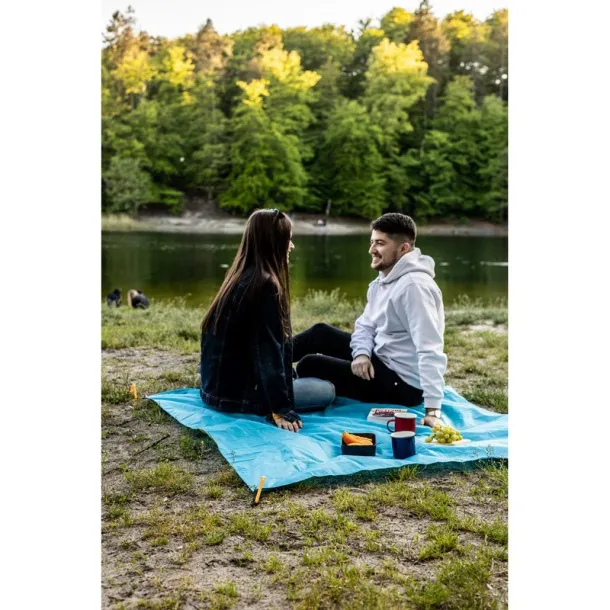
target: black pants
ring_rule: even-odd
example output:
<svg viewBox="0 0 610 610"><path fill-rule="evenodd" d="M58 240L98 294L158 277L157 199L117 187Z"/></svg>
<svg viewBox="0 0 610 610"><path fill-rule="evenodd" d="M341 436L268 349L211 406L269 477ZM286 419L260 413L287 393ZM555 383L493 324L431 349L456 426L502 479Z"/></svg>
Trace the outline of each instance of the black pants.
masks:
<svg viewBox="0 0 610 610"><path fill-rule="evenodd" d="M293 337L293 361L297 362L297 373L299 377L315 377L327 380L334 384L337 396L352 398L364 402L410 406L422 404L423 391L409 385L394 372L381 362L376 355L372 354L371 361L374 368L374 378L370 380L362 379L351 372L351 350L350 345L351 337L349 333L323 323L318 323Z"/></svg>

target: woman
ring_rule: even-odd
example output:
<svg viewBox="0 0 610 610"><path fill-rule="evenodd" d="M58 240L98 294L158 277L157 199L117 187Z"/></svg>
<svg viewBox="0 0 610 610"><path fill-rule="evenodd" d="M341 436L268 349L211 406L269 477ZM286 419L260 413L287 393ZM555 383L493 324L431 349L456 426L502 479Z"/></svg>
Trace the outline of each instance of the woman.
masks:
<svg viewBox="0 0 610 610"><path fill-rule="evenodd" d="M143 294L141 290L135 290L133 289L128 291L128 305L133 308L145 309L149 307L149 301L147 297Z"/></svg>
<svg viewBox="0 0 610 610"><path fill-rule="evenodd" d="M256 210L248 219L237 253L220 289L204 318L202 324L200 372L201 376L201 396L205 405L221 411L262 415L281 429L297 432L302 426L302 420L296 411L324 409L335 398L334 387L330 382L317 379L298 379L293 381L288 262L290 252L294 247L292 240L292 224L289 218L279 210Z"/></svg>

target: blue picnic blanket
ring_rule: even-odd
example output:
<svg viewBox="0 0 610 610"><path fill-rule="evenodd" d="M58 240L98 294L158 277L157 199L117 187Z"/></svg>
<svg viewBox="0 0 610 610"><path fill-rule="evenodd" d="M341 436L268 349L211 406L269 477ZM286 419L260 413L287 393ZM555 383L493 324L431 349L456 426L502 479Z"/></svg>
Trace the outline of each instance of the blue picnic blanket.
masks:
<svg viewBox="0 0 610 610"><path fill-rule="evenodd" d="M415 464L426 465L445 462L459 463L488 458L508 458L508 417L473 405L447 386L445 390L442 408L444 422L459 430L464 438L472 441L464 445L448 446L426 443L424 439L430 434L430 428L418 425L416 431L416 455L401 461L393 458L391 440L385 423L366 421L371 408L385 408L395 405L363 403L345 398L338 398L325 411L302 415L303 429L297 434L276 428L259 416L224 414L205 407L196 388L179 389L148 396L179 422L190 428L203 430L215 441L221 453L251 490L256 489L261 476L266 475L265 490L295 483L313 477L349 475L361 471L394 468ZM344 431L355 433L371 432L376 434L377 449L375 457L361 457L341 455L341 436ZM422 405L409 409L421 419L425 410Z"/></svg>

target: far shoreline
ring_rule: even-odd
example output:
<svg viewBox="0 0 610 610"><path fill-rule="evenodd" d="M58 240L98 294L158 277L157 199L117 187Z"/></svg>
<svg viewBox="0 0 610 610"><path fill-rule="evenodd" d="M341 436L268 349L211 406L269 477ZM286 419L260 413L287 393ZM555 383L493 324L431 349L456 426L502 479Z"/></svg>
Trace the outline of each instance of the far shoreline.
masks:
<svg viewBox="0 0 610 610"><path fill-rule="evenodd" d="M136 219L125 215L102 215L101 227L102 231L126 231L198 234L242 234L247 219L229 216L192 214L187 212L181 216L158 215L142 216ZM371 224L367 221L348 218L327 218L324 227L315 223L324 217L320 215L294 213L290 215L293 222L293 235L332 235L369 234ZM419 224L417 228L418 235L508 237L508 224L496 224L485 221L469 221L464 223L441 223Z"/></svg>

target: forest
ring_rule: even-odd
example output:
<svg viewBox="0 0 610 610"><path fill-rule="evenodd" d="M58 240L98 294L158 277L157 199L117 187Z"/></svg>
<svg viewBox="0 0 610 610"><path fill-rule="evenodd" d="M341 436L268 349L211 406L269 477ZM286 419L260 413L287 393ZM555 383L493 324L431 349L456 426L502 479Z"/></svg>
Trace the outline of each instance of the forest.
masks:
<svg viewBox="0 0 610 610"><path fill-rule="evenodd" d="M482 22L463 9L437 19L428 0L423 0L415 12L396 7L376 21L362 19L353 31L340 24L282 29L272 23L221 36L209 18L197 31L172 40L139 30L133 8L114 13L102 37L102 212L135 215L140 209L153 208L180 214L188 200L215 202L221 209L243 217L259 207L276 207L286 211L371 219L390 211L405 212L420 221L479 219L505 223L508 205L508 9L497 10Z"/></svg>

